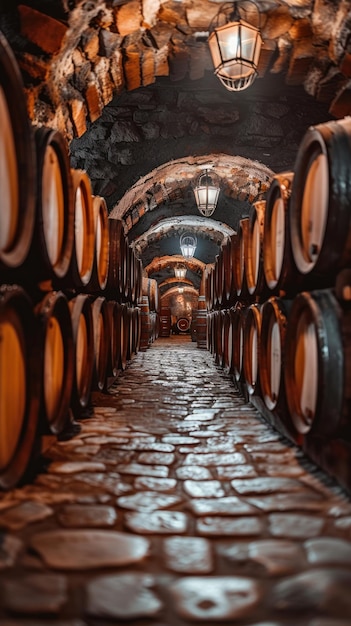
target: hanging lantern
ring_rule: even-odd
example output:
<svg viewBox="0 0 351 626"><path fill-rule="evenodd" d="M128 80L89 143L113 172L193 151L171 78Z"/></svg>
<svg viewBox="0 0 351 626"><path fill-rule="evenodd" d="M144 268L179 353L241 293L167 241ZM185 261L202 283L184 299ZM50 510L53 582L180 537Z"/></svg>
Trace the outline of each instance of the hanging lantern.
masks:
<svg viewBox="0 0 351 626"><path fill-rule="evenodd" d="M197 243L197 239L196 236L191 233L187 232L180 237L180 247L182 254L185 258L192 258L194 255L196 248Z"/></svg>
<svg viewBox="0 0 351 626"><path fill-rule="evenodd" d="M184 279L186 275L187 269L186 267L182 265L177 265L179 266L175 266L174 270L175 276L176 278L180 279Z"/></svg>
<svg viewBox="0 0 351 626"><path fill-rule="evenodd" d="M217 176L211 172L211 175L207 169L198 177L196 185L194 188L194 193L198 209L201 214L206 217L210 217L214 212L216 208L220 189Z"/></svg>
<svg viewBox="0 0 351 626"><path fill-rule="evenodd" d="M208 40L210 51L214 66L214 71L224 86L231 91L240 91L245 89L251 85L257 76L257 69L262 42L259 28L256 27L241 19L236 3L223 6L217 15L224 14L228 22L222 26L215 27ZM243 0L242 3L248 1L255 5L258 15L259 13L257 6L253 0ZM232 6L232 11L228 17L228 6Z"/></svg>

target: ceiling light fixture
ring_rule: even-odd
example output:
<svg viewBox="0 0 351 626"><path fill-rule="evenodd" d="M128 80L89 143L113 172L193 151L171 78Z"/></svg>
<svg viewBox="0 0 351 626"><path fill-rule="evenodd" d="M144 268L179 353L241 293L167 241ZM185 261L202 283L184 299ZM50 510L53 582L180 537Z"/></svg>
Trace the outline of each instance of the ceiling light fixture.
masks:
<svg viewBox="0 0 351 626"><path fill-rule="evenodd" d="M185 266L181 265L177 265L174 269L175 277L179 279L184 279L186 275L187 269Z"/></svg>
<svg viewBox="0 0 351 626"><path fill-rule="evenodd" d="M180 247L183 257L188 258L193 258L196 249L197 241L196 236L188 232L186 232L181 235L180 240Z"/></svg>
<svg viewBox="0 0 351 626"><path fill-rule="evenodd" d="M201 214L206 217L210 217L214 212L216 208L220 189L219 184L219 180L216 174L206 170L201 174L199 176L194 187L194 193L197 206L198 209Z"/></svg>
<svg viewBox="0 0 351 626"><path fill-rule="evenodd" d="M257 76L257 68L262 42L259 28L241 19L238 5L243 5L248 2L254 5L257 11L259 23L260 14L256 3L252 0L236 0L232 3L224 3L214 19L217 23L211 27L208 42L214 66L214 72L226 88L231 91L242 91L251 85ZM225 24L221 24L225 18Z"/></svg>

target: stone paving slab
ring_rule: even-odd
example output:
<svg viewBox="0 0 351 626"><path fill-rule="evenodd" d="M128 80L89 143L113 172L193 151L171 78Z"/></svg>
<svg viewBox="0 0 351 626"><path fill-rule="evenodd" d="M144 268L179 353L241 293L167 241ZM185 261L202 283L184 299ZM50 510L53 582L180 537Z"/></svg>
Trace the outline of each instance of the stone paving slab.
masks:
<svg viewBox="0 0 351 626"><path fill-rule="evenodd" d="M349 626L351 622L351 501L341 488L308 460L301 451L274 431L238 393L230 377L214 364L211 354L199 349L188 337L159 339L146 351L135 356L106 394L94 393L92 416L79 422L80 431L66 442L48 438L42 470L32 483L0 495L0 626L177 626L233 624L243 626Z"/></svg>

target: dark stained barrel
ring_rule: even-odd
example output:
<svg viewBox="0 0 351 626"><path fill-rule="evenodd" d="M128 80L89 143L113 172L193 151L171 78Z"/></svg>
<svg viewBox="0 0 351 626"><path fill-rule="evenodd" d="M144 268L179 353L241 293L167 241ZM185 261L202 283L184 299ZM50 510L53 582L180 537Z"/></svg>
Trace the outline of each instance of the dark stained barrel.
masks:
<svg viewBox="0 0 351 626"><path fill-rule="evenodd" d="M105 387L108 374L108 365L111 350L110 321L108 306L108 302L104 297L100 296L93 301L92 306L94 337L94 359L93 382L93 388L97 390L102 391Z"/></svg>
<svg viewBox="0 0 351 626"><path fill-rule="evenodd" d="M158 313L160 308L160 300L159 289L157 281L154 279L146 278L142 278L142 294L148 297L149 301L149 307L150 311L154 311Z"/></svg>
<svg viewBox="0 0 351 626"><path fill-rule="evenodd" d="M74 211L74 242L71 263L65 280L67 287L73 287L78 289L86 287L90 280L92 273L95 249L95 224L92 193L90 179L85 171L72 169L71 172L73 185Z"/></svg>
<svg viewBox="0 0 351 626"><path fill-rule="evenodd" d="M121 302L124 298L124 279L126 271L126 252L125 237L123 223L121 220L109 218L108 220L109 238L109 265L107 282L105 292L110 298Z"/></svg>
<svg viewBox="0 0 351 626"><path fill-rule="evenodd" d="M270 411L281 410L283 418L283 410L286 410L285 388L284 379L285 355L285 342L288 320L288 315L291 305L291 300L286 301L278 297L272 297L263 304L262 309L261 341L260 356L260 380L262 396L266 406Z"/></svg>
<svg viewBox="0 0 351 626"><path fill-rule="evenodd" d="M229 310L221 310L221 338L222 342L221 355L221 366L225 371L229 372L230 366L232 359L232 328L230 312Z"/></svg>
<svg viewBox="0 0 351 626"><path fill-rule="evenodd" d="M160 312L160 316L159 321L160 325L159 336L162 337L169 337L171 333L171 311L170 307L165 307L161 306Z"/></svg>
<svg viewBox="0 0 351 626"><path fill-rule="evenodd" d="M141 324L140 347L140 351L144 351L148 348L151 343L152 325L148 296L142 296L140 307L141 315Z"/></svg>
<svg viewBox="0 0 351 626"><path fill-rule="evenodd" d="M197 347L201 349L208 349L208 336L207 317L206 298L204 295L200 295L198 299L198 307L196 313L195 325L196 331L196 335Z"/></svg>
<svg viewBox="0 0 351 626"><path fill-rule="evenodd" d="M248 293L245 270L245 241L247 238L247 234L249 227L249 218L244 218L240 220L237 236L236 235L233 252L234 256L233 264L234 284L237 297L241 300L247 299Z"/></svg>
<svg viewBox="0 0 351 626"><path fill-rule="evenodd" d="M49 128L41 127L36 129L35 136L37 163L37 192L36 223L28 273L37 281L52 280L53 285L58 289L62 284L62 280L68 272L72 259L74 240L74 210L72 181L67 144L61 133Z"/></svg>
<svg viewBox="0 0 351 626"><path fill-rule="evenodd" d="M69 412L73 385L75 354L74 356L73 335L70 308L66 297L61 291L48 293L41 302L36 305L35 310L39 325L39 334L37 346L37 352L40 357L41 381L42 392L41 399L41 413L43 429L52 433L57 434L63 431L70 421L70 416Z"/></svg>
<svg viewBox="0 0 351 626"><path fill-rule="evenodd" d="M245 322L243 342L243 364L244 376L249 395L260 395L259 366L260 355L261 327L261 313L259 305L253 304L248 307Z"/></svg>
<svg viewBox="0 0 351 626"><path fill-rule="evenodd" d="M89 295L80 294L73 299L69 303L71 314L73 334L74 358L74 372L71 405L77 418L88 406L90 401L94 366L94 333L92 309Z"/></svg>
<svg viewBox="0 0 351 626"><path fill-rule="evenodd" d="M89 293L102 295L105 289L107 283L109 268L109 240L108 213L105 199L99 196L93 196L94 229L95 233L94 253L94 257L91 277L85 289Z"/></svg>
<svg viewBox="0 0 351 626"><path fill-rule="evenodd" d="M36 195L36 161L33 134L28 118L22 78L14 55L5 37L0 31L0 143L1 157L0 178L1 200L0 223L0 271L21 266L27 257L31 243L34 228Z"/></svg>
<svg viewBox="0 0 351 626"><path fill-rule="evenodd" d="M243 371L244 336L245 320L247 312L247 308L241 303L239 301L232 311L232 347L233 345L232 354L232 371L234 379L237 383L243 381L244 372Z"/></svg>
<svg viewBox="0 0 351 626"><path fill-rule="evenodd" d="M350 208L351 186L351 118L345 118L344 120L328 122L308 129L300 144L294 167L295 173L291 197L290 224L292 246L295 262L299 271L305 275L321 276L325 287L333 283L333 274L342 267L351 266L351 213Z"/></svg>
<svg viewBox="0 0 351 626"><path fill-rule="evenodd" d="M301 280L295 264L291 247L289 219L291 189L294 176L293 172L283 172L274 176L267 194L266 203L263 241L264 271L267 284L271 292L279 295L297 292L301 284Z"/></svg>
<svg viewBox="0 0 351 626"><path fill-rule="evenodd" d="M341 307L331 289L309 292L301 292L293 301L290 313L286 338L286 352L285 385L287 401L291 418L298 432L306 435L310 433L317 436L332 436L345 430L347 439L350 440L351 361L350 353L351 337L351 311L349 306Z"/></svg>
<svg viewBox="0 0 351 626"><path fill-rule="evenodd" d="M250 295L256 302L267 297L268 290L265 279L263 264L263 241L266 201L256 201L253 206L253 212L250 218L249 227L246 231L244 257L245 272L248 291Z"/></svg>
<svg viewBox="0 0 351 626"><path fill-rule="evenodd" d="M1 285L0 290L0 489L11 489L24 476L32 458L36 439L40 394L40 377L37 340L37 325L31 302L22 288L14 285Z"/></svg>

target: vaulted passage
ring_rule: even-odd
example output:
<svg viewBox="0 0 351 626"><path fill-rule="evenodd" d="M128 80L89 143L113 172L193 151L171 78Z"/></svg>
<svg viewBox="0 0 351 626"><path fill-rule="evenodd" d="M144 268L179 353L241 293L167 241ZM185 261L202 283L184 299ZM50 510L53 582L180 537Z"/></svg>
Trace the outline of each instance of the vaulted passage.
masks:
<svg viewBox="0 0 351 626"><path fill-rule="evenodd" d="M193 623L290 624L346 626L351 616L349 589L351 582L351 502L336 485L309 461L300 450L267 425L252 406L244 402L230 378L216 366L210 353L198 350L187 335L159 338L148 351L138 353L107 394L94 393L92 418L80 421L79 432L71 439L57 442L51 437L46 442L45 463L33 483L0 496L2 547L0 557L1 623L11 626L23 625L106 626L112 623L160 626L179 626Z"/></svg>

